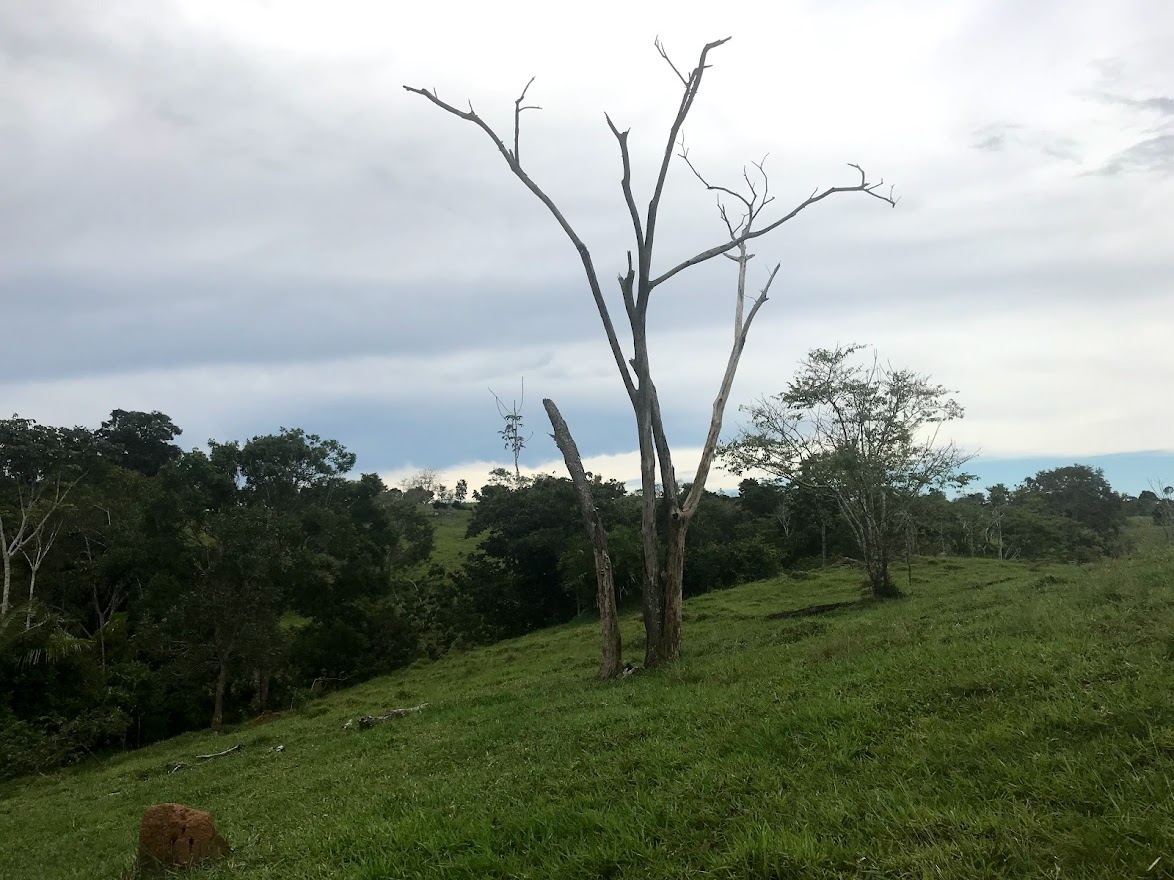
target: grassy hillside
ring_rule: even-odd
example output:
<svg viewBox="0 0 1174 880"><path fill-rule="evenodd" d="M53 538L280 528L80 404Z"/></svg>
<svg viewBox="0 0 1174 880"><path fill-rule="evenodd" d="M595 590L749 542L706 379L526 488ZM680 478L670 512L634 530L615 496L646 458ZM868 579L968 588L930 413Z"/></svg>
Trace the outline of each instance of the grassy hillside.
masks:
<svg viewBox="0 0 1174 880"><path fill-rule="evenodd" d="M1126 534L1134 547L1143 552L1153 552L1169 545L1165 531L1151 517L1133 516L1126 519Z"/></svg>
<svg viewBox="0 0 1174 880"><path fill-rule="evenodd" d="M0 788L0 876L7 878L119 878L131 863L139 816L151 802L177 801L212 811L236 852L228 863L197 876L212 878L793 878L1174 877L1174 556L1167 554L1083 569L985 561L929 560L915 567L909 598L880 606L852 605L808 617L779 614L859 598L859 573L839 569L804 580L782 578L692 600L686 605L686 660L673 668L603 684L592 681L597 636L590 622L569 625L412 669L317 702L307 711L218 737L195 733L123 757ZM340 730L347 718L425 702L427 709L369 730ZM628 651L638 655L638 619L625 621ZM192 758L238 743L243 749L203 764Z"/></svg>
<svg viewBox="0 0 1174 880"><path fill-rule="evenodd" d="M424 568L437 563L445 568L454 569L460 566L467 554L479 545L480 539L464 537L473 511L467 507L463 509L438 511L429 509L428 513L434 529L434 541L432 553Z"/></svg>

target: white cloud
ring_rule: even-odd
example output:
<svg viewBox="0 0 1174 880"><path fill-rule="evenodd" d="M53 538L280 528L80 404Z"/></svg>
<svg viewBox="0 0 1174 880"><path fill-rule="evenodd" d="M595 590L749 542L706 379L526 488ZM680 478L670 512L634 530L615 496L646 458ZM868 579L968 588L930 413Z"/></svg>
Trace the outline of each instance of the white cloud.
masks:
<svg viewBox="0 0 1174 880"><path fill-rule="evenodd" d="M624 482L632 491L640 487L640 460L638 451L617 454L588 456L583 458L584 469L591 474ZM452 488L461 478L466 480L471 492L487 483L490 471L503 467L512 472L514 463L503 459L470 461L462 462L438 469L437 479L442 484ZM699 447L685 447L674 451L674 467L681 485L691 482L699 463L701 451ZM567 473L563 460L559 458L519 467L520 473L526 477L546 475L566 477ZM715 465L705 486L711 491L736 490L742 478ZM391 486L399 486L405 480L419 473L423 466L409 465L381 473L384 482Z"/></svg>

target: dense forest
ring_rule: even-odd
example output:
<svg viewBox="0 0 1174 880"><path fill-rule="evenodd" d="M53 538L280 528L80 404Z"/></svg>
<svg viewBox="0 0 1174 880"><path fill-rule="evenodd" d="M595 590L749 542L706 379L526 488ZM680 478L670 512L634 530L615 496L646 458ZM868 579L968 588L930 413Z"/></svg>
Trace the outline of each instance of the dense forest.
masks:
<svg viewBox="0 0 1174 880"><path fill-rule="evenodd" d="M0 422L0 551L4 570L0 618L0 776L40 770L108 749L133 748L180 732L297 707L317 694L466 646L495 641L595 612L595 569L573 486L565 477L518 478L499 470L469 503L426 487L388 487L374 474L351 475L356 459L341 443L294 429L184 452L176 441L182 430L163 414L115 410L98 430L53 427L16 417ZM1116 493L1097 469L1074 465L1034 474L1019 485L953 496L930 491L904 509L894 541L894 560L927 554L1084 561L1127 552L1126 516L1143 516L1169 527L1174 502L1149 491L1133 498ZM692 528L685 571L685 593L693 595L789 571L858 563L853 538L832 498L802 485L744 479L737 495L706 493ZM595 479L595 499L607 531L619 603L636 608L641 588L640 497L618 483ZM477 548L454 565L432 562L434 523L462 507Z"/></svg>

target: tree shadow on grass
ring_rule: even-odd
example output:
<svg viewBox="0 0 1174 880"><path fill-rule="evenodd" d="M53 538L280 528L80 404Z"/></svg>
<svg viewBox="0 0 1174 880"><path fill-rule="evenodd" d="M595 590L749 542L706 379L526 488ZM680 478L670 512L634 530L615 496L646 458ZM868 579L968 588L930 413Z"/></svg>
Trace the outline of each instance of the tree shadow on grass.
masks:
<svg viewBox="0 0 1174 880"><path fill-rule="evenodd" d="M861 599L827 604L814 605L799 609L776 612L766 615L766 618L771 620L801 618L821 615L839 610L844 610L852 608L862 608L876 603L871 599Z"/></svg>

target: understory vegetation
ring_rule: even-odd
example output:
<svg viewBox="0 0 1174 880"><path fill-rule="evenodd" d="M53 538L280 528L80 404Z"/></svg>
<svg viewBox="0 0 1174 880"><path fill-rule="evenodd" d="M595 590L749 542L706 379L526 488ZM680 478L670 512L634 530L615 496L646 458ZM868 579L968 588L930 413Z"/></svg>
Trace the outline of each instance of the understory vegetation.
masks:
<svg viewBox="0 0 1174 880"><path fill-rule="evenodd" d="M861 601L861 571L845 564L711 593L687 601L688 651L679 664L604 683L591 680L597 659L591 621L578 621L408 668L276 716L244 722L220 734L192 733L109 759L0 787L0 837L5 878L121 878L132 861L139 816L151 803L177 801L211 811L235 850L227 861L200 874L210 878L953 877L1149 878L1174 876L1174 601L1170 550L1083 566L967 558L915 559L901 602ZM368 730L340 730L349 718L424 703L425 709ZM240 750L204 763L192 759L240 743ZM638 638L640 619L623 614L625 637Z"/></svg>

